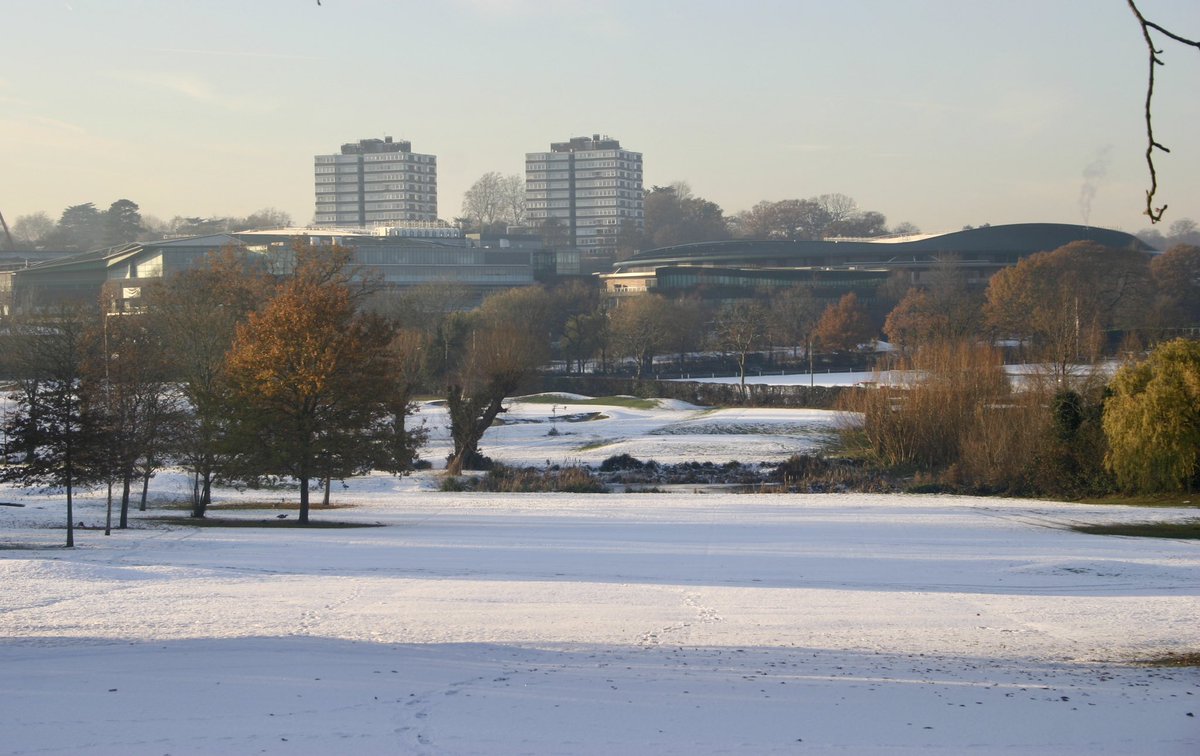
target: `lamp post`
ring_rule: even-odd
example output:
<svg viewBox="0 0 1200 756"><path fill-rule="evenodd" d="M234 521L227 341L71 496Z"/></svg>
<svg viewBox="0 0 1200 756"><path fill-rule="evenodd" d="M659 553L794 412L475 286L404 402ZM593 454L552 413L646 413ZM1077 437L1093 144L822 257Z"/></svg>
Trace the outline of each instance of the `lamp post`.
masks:
<svg viewBox="0 0 1200 756"><path fill-rule="evenodd" d="M105 412L110 414L111 410L110 355L108 332L109 317L111 313L111 306L105 308L102 327L104 356L104 384ZM113 483L111 466L106 458L107 497L106 504L105 536L111 536L112 505L112 493ZM107 458L107 448L105 456Z"/></svg>

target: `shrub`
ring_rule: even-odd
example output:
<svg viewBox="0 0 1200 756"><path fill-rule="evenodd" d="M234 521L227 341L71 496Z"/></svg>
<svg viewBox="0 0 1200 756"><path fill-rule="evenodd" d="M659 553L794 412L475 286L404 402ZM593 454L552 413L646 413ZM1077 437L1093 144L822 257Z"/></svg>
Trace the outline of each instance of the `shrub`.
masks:
<svg viewBox="0 0 1200 756"><path fill-rule="evenodd" d="M511 467L495 463L484 477L458 479L464 487L456 490L468 490L513 493L548 492L587 493L607 493L605 485L587 468L582 466L553 467L542 470L528 467Z"/></svg>
<svg viewBox="0 0 1200 756"><path fill-rule="evenodd" d="M772 485L759 489L765 492L779 491L809 493L852 491L869 492L891 492L897 490L897 485L885 475L859 462L841 458L828 458L805 454L796 454L775 466L768 474L767 479Z"/></svg>
<svg viewBox="0 0 1200 756"><path fill-rule="evenodd" d="M611 456L602 461L599 467L599 472L634 471L639 471L651 466L656 466L655 461L644 462L626 453Z"/></svg>

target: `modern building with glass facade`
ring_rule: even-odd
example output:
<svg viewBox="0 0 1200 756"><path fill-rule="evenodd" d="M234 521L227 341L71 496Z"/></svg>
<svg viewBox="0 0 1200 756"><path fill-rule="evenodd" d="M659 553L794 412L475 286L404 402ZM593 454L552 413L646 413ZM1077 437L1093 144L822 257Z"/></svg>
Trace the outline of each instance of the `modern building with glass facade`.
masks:
<svg viewBox="0 0 1200 756"><path fill-rule="evenodd" d="M586 255L615 254L618 234L626 224L640 230L644 227L643 158L641 153L622 149L618 140L596 134L590 137L575 137L566 142L552 143L549 151L526 153L526 209L528 222L534 226L558 225L570 243Z"/></svg>
<svg viewBox="0 0 1200 756"><path fill-rule="evenodd" d="M382 139L366 139L342 145L340 153L314 156L316 211L313 223L318 227L363 228L382 226L399 226L414 222L437 220L437 156L413 153L409 141L394 141L390 136Z"/></svg>
<svg viewBox="0 0 1200 756"><path fill-rule="evenodd" d="M335 244L353 249L351 264L357 274L375 283L382 297L417 285L452 284L465 295L464 304L476 304L493 292L579 274L578 251L547 249L530 239L488 238L415 238L397 235L328 228L245 232L130 244L78 253L11 271L0 271L0 315L41 313L65 305L100 302L101 291L108 291L106 301L116 310L137 310L145 286L200 264L207 256L225 250L261 259L265 268L283 276L291 272L291 246L298 240L317 245Z"/></svg>
<svg viewBox="0 0 1200 756"><path fill-rule="evenodd" d="M936 271L950 265L961 271L969 285L984 288L993 274L1035 253L1052 251L1073 242L1089 241L1103 246L1152 254L1154 250L1136 237L1120 231L1067 224L1031 223L983 227L938 235L869 241L859 240L782 241L745 239L688 244L642 251L613 266L613 272L601 276L609 292L618 295L643 293L650 290L677 292L701 290L712 296L736 297L801 283L811 286L816 294L834 297L851 290L862 296L892 275L904 275L912 284L925 284Z"/></svg>

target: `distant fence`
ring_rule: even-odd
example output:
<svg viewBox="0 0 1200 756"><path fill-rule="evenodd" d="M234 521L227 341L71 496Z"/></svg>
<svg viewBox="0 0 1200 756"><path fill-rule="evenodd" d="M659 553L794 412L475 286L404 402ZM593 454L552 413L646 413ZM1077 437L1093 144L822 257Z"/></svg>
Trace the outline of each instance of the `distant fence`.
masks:
<svg viewBox="0 0 1200 756"><path fill-rule="evenodd" d="M692 382L688 381L663 381L605 376L585 375L581 376L540 376L539 391L571 393L596 396L628 395L646 398L664 398L680 400L706 406L783 407L833 409L839 398L846 393L863 389L847 386L749 385L743 387L737 384Z"/></svg>

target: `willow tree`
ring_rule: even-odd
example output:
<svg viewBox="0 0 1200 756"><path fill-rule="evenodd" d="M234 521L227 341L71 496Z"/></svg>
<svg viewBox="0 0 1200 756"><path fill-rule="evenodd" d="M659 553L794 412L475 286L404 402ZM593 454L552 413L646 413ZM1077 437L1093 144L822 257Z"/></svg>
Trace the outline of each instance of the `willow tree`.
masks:
<svg viewBox="0 0 1200 756"><path fill-rule="evenodd" d="M1120 370L1111 383L1113 394L1105 404L1103 425L1110 447L1105 463L1116 476L1119 485L1126 490L1154 492L1186 489L1190 492L1200 473L1200 343L1178 339L1159 346L1144 362L1128 365Z"/></svg>

